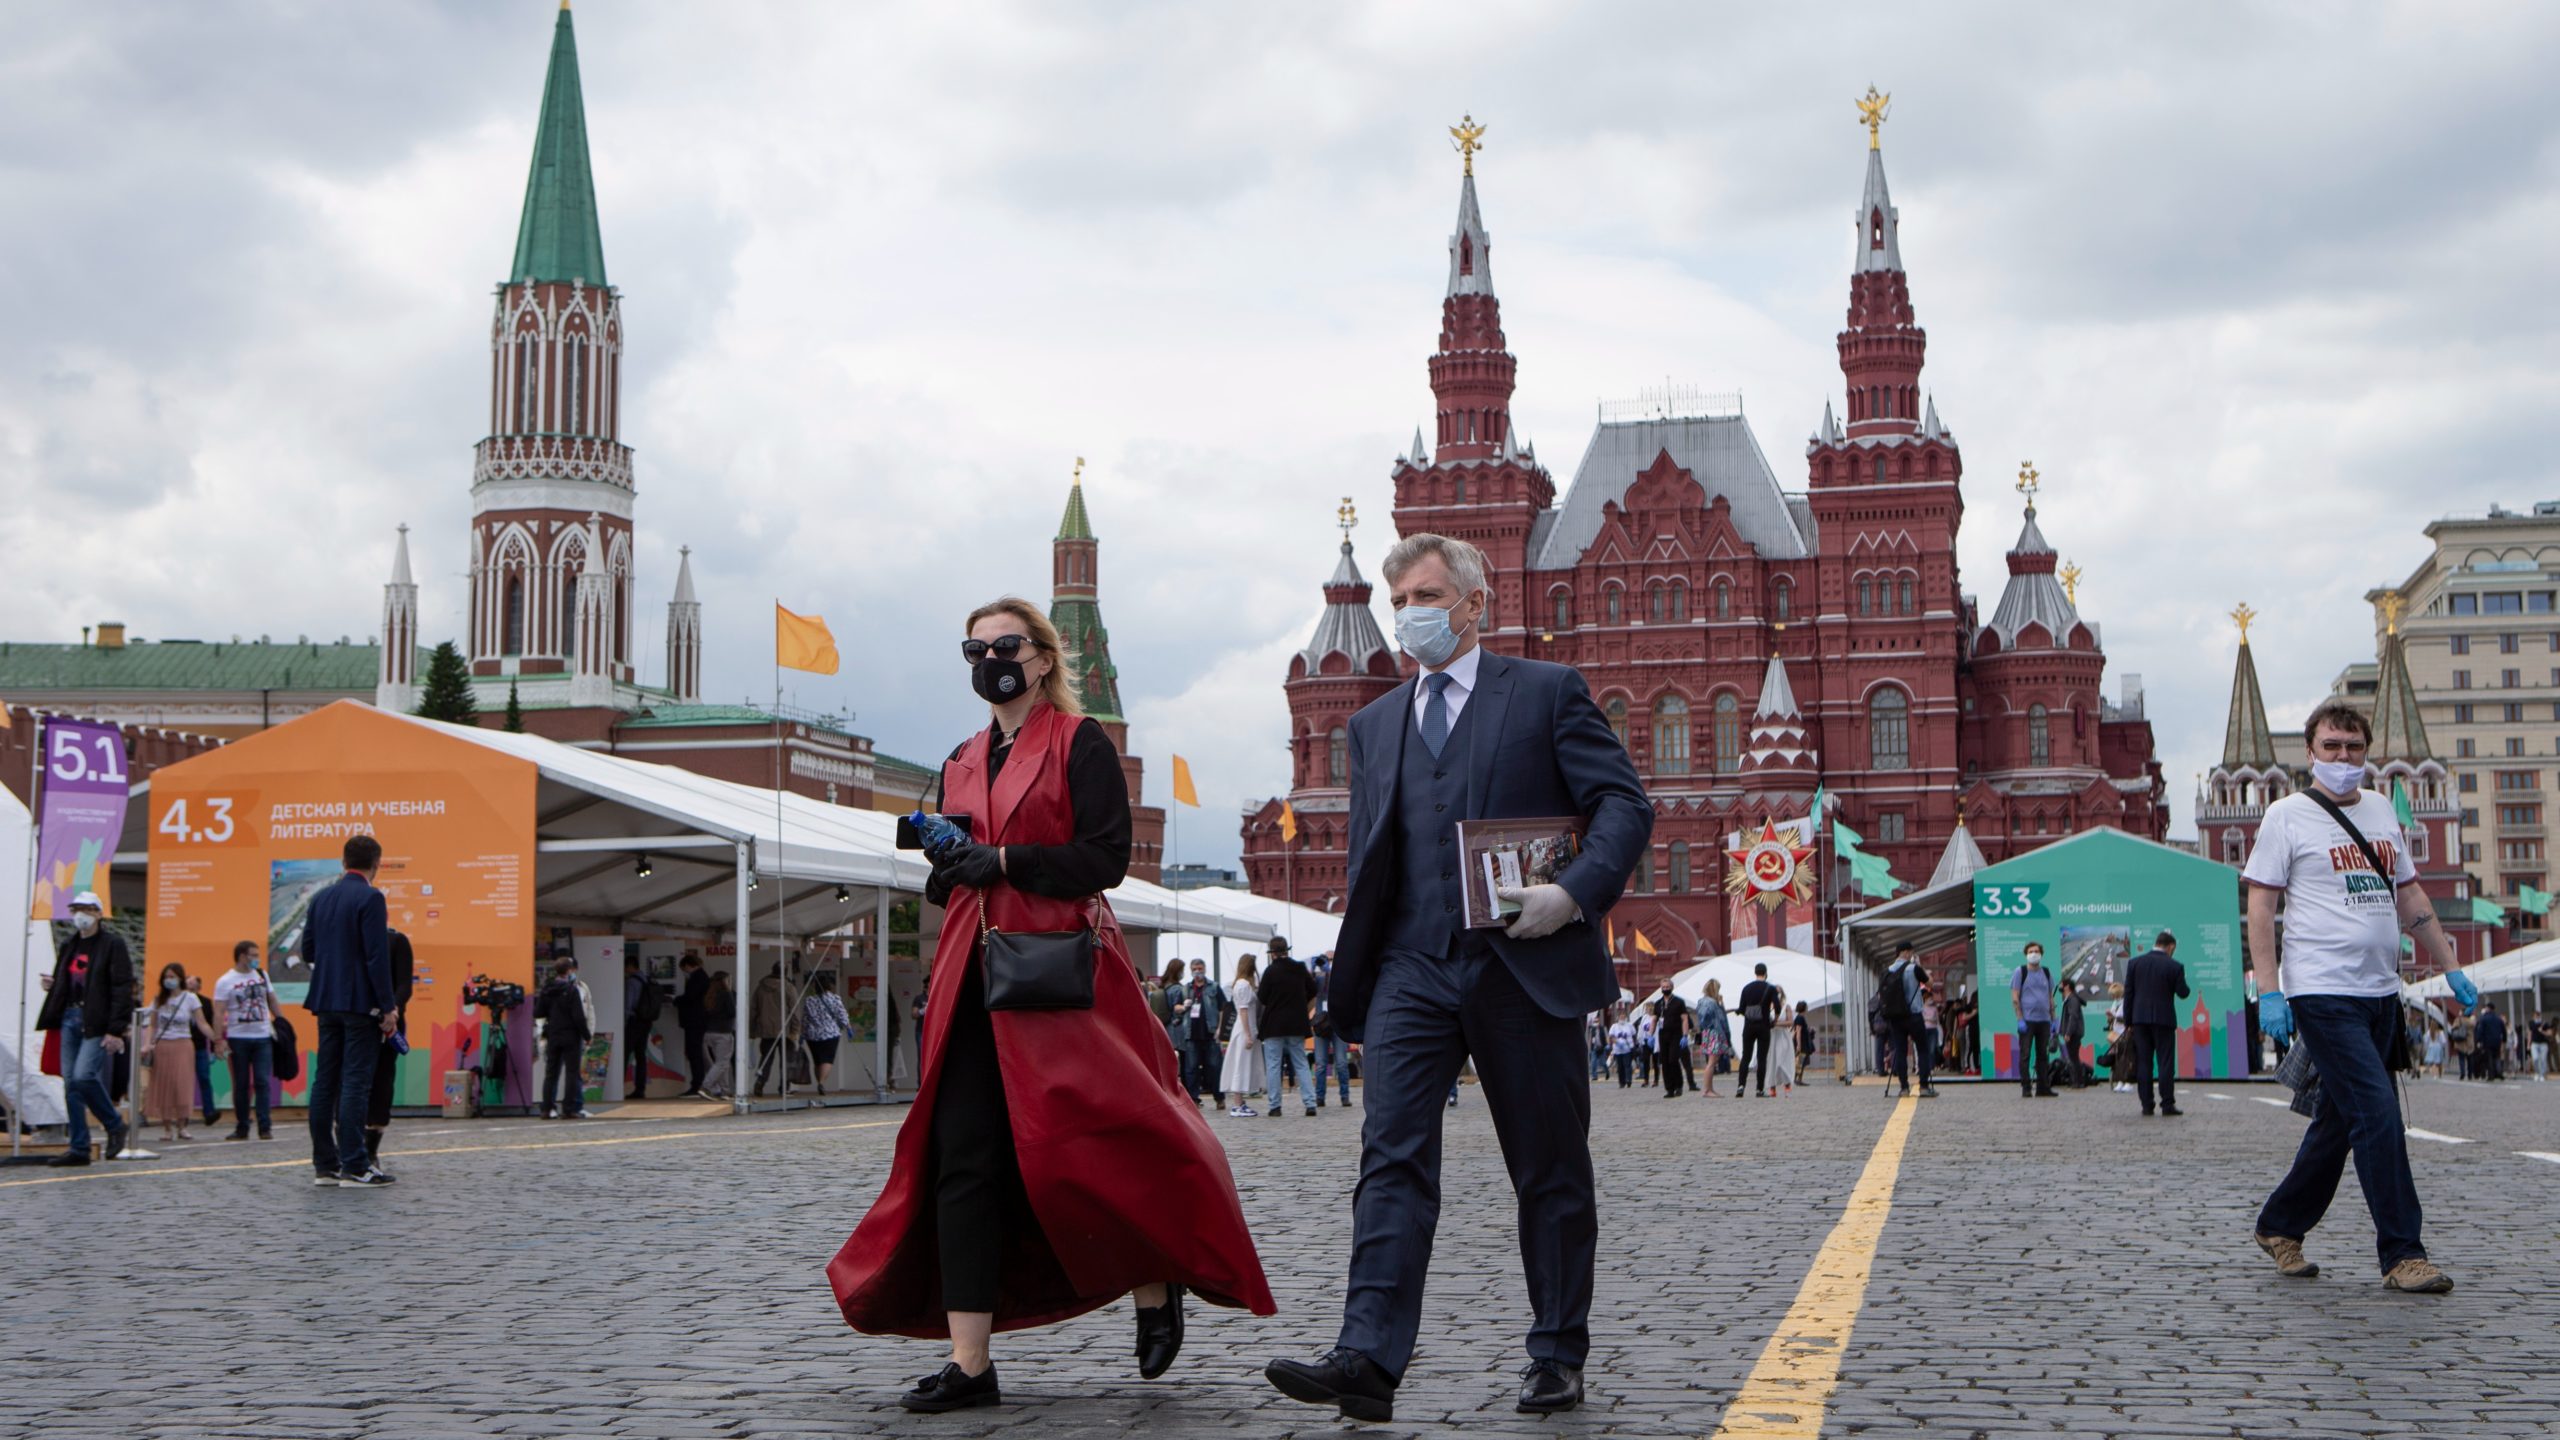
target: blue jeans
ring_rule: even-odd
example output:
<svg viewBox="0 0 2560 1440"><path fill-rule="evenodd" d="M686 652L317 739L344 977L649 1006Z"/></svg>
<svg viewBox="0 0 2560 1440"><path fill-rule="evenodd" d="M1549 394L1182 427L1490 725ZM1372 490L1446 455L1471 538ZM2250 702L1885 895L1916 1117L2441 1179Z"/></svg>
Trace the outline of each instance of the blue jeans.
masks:
<svg viewBox="0 0 2560 1440"><path fill-rule="evenodd" d="M370 1167L365 1130L378 1050L382 1039L381 1022L377 1016L353 1012L325 1012L318 1015L317 1045L312 1067L308 1099L315 1172L361 1174Z"/></svg>
<svg viewBox="0 0 2560 1440"><path fill-rule="evenodd" d="M196 1098L199 1111L208 1125L214 1122L218 1108L215 1104L211 1087L211 1072L212 1056L210 1044L196 1042L193 1046Z"/></svg>
<svg viewBox="0 0 2560 1440"><path fill-rule="evenodd" d="M1348 1061L1349 1057L1348 1042L1337 1036L1318 1036L1313 1038L1313 1059L1311 1064L1317 1101L1321 1104L1329 1073L1339 1087L1341 1102L1346 1107L1352 1104L1349 1086Z"/></svg>
<svg viewBox="0 0 2560 1440"><path fill-rule="evenodd" d="M2319 1078L2317 1106L2290 1169L2263 1206L2255 1226L2260 1233L2301 1240L2319 1223L2332 1201L2350 1151L2375 1229L2380 1268L2386 1272L2403 1260L2426 1256L2420 1237L2422 1212L2414 1186L2396 1094L2385 1068L2392 1026L2398 1023L2394 996L2363 997L2313 994L2287 996L2296 1026L2295 1043L2308 1047Z"/></svg>
<svg viewBox="0 0 2560 1440"><path fill-rule="evenodd" d="M106 1127L110 1159L119 1148L125 1130L106 1081L112 1058L105 1050L101 1039L84 1038L82 1014L77 1004L66 1006L61 1023L69 1152L86 1156L91 1144L87 1113L94 1110Z"/></svg>
<svg viewBox="0 0 2560 1440"><path fill-rule="evenodd" d="M1282 1104L1284 1069L1294 1071L1298 1082L1299 1100L1311 1114L1316 1105L1316 1085L1310 1072L1304 1037L1265 1037L1261 1043L1266 1072L1268 1107L1276 1111Z"/></svg>
<svg viewBox="0 0 2560 1440"><path fill-rule="evenodd" d="M272 1038L227 1037L235 1123L234 1134L249 1134L253 1091L257 1133L264 1135L271 1133L270 1099L273 1071L274 1042Z"/></svg>

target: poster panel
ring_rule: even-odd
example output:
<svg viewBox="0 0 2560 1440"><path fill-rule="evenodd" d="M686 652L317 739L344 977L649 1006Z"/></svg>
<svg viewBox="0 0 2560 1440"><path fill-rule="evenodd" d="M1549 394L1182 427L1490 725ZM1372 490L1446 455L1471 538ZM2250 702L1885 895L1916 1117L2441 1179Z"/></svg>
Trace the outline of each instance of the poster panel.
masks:
<svg viewBox="0 0 2560 1440"><path fill-rule="evenodd" d="M2084 999L2082 1034L2067 1039L2086 1066L2105 1044L2109 1008L2119 999L2127 965L2164 930L2175 935L2191 993L2183 1002L2176 1037L2178 1075L2190 1078L2221 1078L2246 1074L2246 1029L2236 875L2229 867L2111 830L2088 832L1980 871L1973 879L1983 1075L2017 1080L2021 1032L2009 988L2030 940L2044 945L2046 968Z"/></svg>
<svg viewBox="0 0 2560 1440"><path fill-rule="evenodd" d="M131 784L122 736L117 725L49 717L44 719L40 742L43 771L36 877L28 917L34 920L69 921L71 899L83 891L95 891L106 906L112 906L107 873L121 836Z"/></svg>
<svg viewBox="0 0 2560 1440"><path fill-rule="evenodd" d="M1733 951L1772 945L1803 953L1816 953L1817 890L1813 882L1819 855L1813 819L1773 820L1725 836L1727 931Z"/></svg>
<svg viewBox="0 0 2560 1440"><path fill-rule="evenodd" d="M211 988L240 939L261 942L280 1001L299 1010L310 985L306 927L312 894L338 877L343 842L355 833L373 834L385 851L376 884L387 896L389 925L409 936L415 955L414 992L405 1020L411 1050L397 1065L393 1103L409 1106L436 1104L442 1072L475 1064L483 1016L461 1002L472 975L531 985L535 765L349 700L155 772L150 793L149 941L154 962L177 961ZM307 1056L318 1030L306 1011L293 1017ZM309 1065L283 1090L294 1104L308 1086ZM215 1091L228 1095L228 1075L217 1073Z"/></svg>

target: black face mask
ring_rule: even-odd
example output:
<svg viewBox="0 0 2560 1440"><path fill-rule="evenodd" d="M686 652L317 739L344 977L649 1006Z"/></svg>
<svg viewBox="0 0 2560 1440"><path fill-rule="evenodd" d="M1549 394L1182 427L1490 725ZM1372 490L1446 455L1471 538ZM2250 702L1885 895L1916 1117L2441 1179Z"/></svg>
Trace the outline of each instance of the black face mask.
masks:
<svg viewBox="0 0 2560 1440"><path fill-rule="evenodd" d="M976 693L991 704L1002 704L1018 699L1029 691L1029 681L1022 661L1000 659L991 654L972 667L972 686Z"/></svg>

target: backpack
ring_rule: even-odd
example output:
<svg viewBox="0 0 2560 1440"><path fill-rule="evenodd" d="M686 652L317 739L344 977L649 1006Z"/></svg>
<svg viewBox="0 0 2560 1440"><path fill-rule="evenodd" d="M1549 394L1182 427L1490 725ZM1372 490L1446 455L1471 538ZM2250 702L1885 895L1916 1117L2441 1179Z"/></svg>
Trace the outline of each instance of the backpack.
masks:
<svg viewBox="0 0 2560 1440"><path fill-rule="evenodd" d="M636 1016L644 1029L655 1025L662 1013L664 998L662 991L656 983L644 979L640 994Z"/></svg>
<svg viewBox="0 0 2560 1440"><path fill-rule="evenodd" d="M1898 964L1885 971L1885 983L1878 997L1879 1011L1882 1018L1891 1021L1909 1020L1913 1013L1905 986L1904 976L1906 967Z"/></svg>
<svg viewBox="0 0 2560 1440"><path fill-rule="evenodd" d="M273 1032L272 1055L272 1073L278 1082L290 1082L300 1077L301 1069L297 1035L290 1021L277 1009L271 1012L270 1024Z"/></svg>

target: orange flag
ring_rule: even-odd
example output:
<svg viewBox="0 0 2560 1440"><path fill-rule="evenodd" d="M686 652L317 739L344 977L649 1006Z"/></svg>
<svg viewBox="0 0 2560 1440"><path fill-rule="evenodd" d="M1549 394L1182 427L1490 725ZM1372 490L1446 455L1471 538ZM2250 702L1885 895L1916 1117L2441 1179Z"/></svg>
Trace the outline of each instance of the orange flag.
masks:
<svg viewBox="0 0 2560 1440"><path fill-rule="evenodd" d="M1195 807L1200 804L1189 765L1184 757L1175 754L1172 758L1172 796L1177 802Z"/></svg>
<svg viewBox="0 0 2560 1440"><path fill-rule="evenodd" d="M780 667L822 674L834 675L839 671L839 657L833 637L822 617L799 615L776 603L776 657Z"/></svg>
<svg viewBox="0 0 2560 1440"><path fill-rule="evenodd" d="M1285 843L1293 843L1297 837L1298 827L1291 803L1285 798L1279 820L1281 833Z"/></svg>
<svg viewBox="0 0 2560 1440"><path fill-rule="evenodd" d="M1639 926L1633 933L1633 945L1638 952L1647 956L1653 956L1659 953Z"/></svg>

